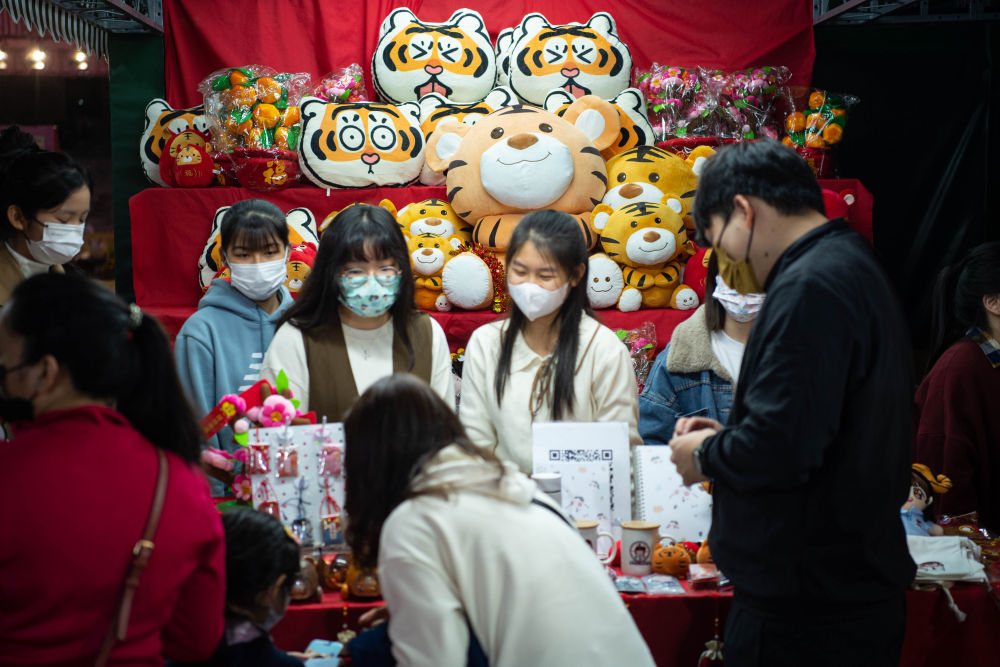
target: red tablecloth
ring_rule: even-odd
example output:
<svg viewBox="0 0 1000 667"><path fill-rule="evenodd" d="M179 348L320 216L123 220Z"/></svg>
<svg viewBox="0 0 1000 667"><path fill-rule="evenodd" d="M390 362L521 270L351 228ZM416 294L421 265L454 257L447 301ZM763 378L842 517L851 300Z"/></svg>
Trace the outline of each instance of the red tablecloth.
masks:
<svg viewBox="0 0 1000 667"><path fill-rule="evenodd" d="M1000 654L1000 607L984 586L957 583L951 591L957 606L968 615L964 623L957 621L941 591L908 591L906 636L900 663L901 667L985 666L998 664ZM715 617L718 612L721 637L732 597L730 592L689 591L685 596L622 595L658 666L693 666L713 635ZM322 603L291 606L284 618L273 630L275 644L285 650L302 650L310 640L317 638L332 639L342 629L346 619L347 626L358 632L357 619L362 613L382 602L349 602L345 609L339 594L327 593ZM1000 584L994 583L996 596L1000 590Z"/></svg>

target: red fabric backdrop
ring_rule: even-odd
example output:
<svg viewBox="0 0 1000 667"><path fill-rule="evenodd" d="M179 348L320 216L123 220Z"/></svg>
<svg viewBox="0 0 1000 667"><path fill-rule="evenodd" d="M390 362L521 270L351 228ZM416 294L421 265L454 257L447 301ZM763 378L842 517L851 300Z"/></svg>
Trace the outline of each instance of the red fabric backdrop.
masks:
<svg viewBox="0 0 1000 667"><path fill-rule="evenodd" d="M557 3L546 0L353 0L347 3L318 0L283 0L279 2L246 2L242 0L164 0L166 99L175 107L188 107L202 103L196 85L212 71L234 65L259 64L290 72L308 72L315 78L355 62L370 76L370 62L383 18L395 7L407 6L421 19L435 23L446 20L456 8L474 7L484 18L493 42L502 29L519 24L525 13L541 12L553 23L584 22L598 11L609 11L615 19L621 39L629 46L635 67L643 68L654 62L684 66L699 65L733 69L757 65L784 65L792 69L794 85L809 85L814 57L811 3L806 0L771 0L766 3L725 0L702 3L683 0L618 0L614 2L585 0ZM369 78L368 92L375 94Z"/></svg>

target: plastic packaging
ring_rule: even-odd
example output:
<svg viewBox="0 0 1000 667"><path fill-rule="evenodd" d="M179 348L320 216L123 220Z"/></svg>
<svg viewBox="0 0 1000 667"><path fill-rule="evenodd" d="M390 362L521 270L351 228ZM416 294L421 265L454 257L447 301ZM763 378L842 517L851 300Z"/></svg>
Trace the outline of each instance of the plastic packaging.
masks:
<svg viewBox="0 0 1000 667"><path fill-rule="evenodd" d="M364 81L363 71L360 65L355 62L338 71L327 74L316 83L312 90L312 95L331 103L347 103L372 101L367 92Z"/></svg>
<svg viewBox="0 0 1000 667"><path fill-rule="evenodd" d="M299 179L297 149L301 131L299 101L309 88L310 78L306 73L279 73L270 68L256 65L227 68L213 72L198 85L203 96L206 116L212 135L213 146L232 161L236 177L243 186L260 191L276 190L288 186Z"/></svg>
<svg viewBox="0 0 1000 667"><path fill-rule="evenodd" d="M675 576L660 574L650 574L641 578L647 593L653 595L684 595L686 591Z"/></svg>
<svg viewBox="0 0 1000 667"><path fill-rule="evenodd" d="M702 79L716 100L715 115L719 124L718 135L724 138L737 138L746 139L769 138L777 140L781 135L781 121L791 108L791 98L787 83L791 76L790 70L782 66L761 66L733 72L725 72L718 70L701 70Z"/></svg>
<svg viewBox="0 0 1000 667"><path fill-rule="evenodd" d="M656 333L654 323L646 321L637 328L628 330L622 329L615 331L619 338L628 348L635 372L638 389L641 393L656 355Z"/></svg>
<svg viewBox="0 0 1000 667"><path fill-rule="evenodd" d="M785 119L785 136L781 141L801 154L810 165L818 177L832 177L834 173L834 163L828 150L842 141L850 109L859 102L859 98L849 95L832 93L819 89L812 89L798 110L793 110Z"/></svg>
<svg viewBox="0 0 1000 667"><path fill-rule="evenodd" d="M717 121L713 112L716 105L715 99L702 80L701 75L697 70L674 66L662 66L654 62L649 70L636 71L635 76L636 85L644 94L647 107L647 115L653 127L656 142L678 138L715 136Z"/></svg>

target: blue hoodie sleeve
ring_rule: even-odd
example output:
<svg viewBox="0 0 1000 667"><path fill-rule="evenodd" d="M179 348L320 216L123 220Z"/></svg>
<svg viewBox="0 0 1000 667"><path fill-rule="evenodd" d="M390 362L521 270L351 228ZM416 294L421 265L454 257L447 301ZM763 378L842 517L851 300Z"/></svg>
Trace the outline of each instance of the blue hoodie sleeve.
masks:
<svg viewBox="0 0 1000 667"><path fill-rule="evenodd" d="M215 390L215 360L211 349L195 338L182 332L176 338L174 351L179 378L198 419L204 416L216 405L218 397L214 396ZM212 447L220 448L218 436L208 439L207 444Z"/></svg>

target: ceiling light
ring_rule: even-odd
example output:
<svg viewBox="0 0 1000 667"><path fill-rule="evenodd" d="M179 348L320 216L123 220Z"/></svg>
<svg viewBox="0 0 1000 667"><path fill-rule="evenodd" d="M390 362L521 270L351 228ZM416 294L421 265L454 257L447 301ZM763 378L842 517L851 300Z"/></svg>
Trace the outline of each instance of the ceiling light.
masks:
<svg viewBox="0 0 1000 667"><path fill-rule="evenodd" d="M27 58L37 63L43 62L46 58L45 52L37 48L36 48L29 52ZM37 67L36 67L36 69L42 69Z"/></svg>
<svg viewBox="0 0 1000 667"><path fill-rule="evenodd" d="M45 68L45 64L44 61L38 60L39 61L36 61L32 64L32 68L36 70L41 70Z"/></svg>
<svg viewBox="0 0 1000 667"><path fill-rule="evenodd" d="M88 69L88 64L86 61L82 61L77 64L77 69L82 71Z"/></svg>
<svg viewBox="0 0 1000 667"><path fill-rule="evenodd" d="M73 56L75 61L79 63L87 62L87 53L78 50Z"/></svg>

